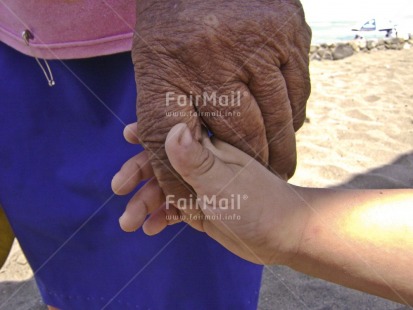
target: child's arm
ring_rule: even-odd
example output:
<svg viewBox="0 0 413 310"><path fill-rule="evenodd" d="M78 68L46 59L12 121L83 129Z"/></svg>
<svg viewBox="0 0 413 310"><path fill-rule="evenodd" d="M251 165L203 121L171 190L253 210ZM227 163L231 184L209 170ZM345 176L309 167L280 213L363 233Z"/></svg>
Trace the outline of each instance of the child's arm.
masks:
<svg viewBox="0 0 413 310"><path fill-rule="evenodd" d="M197 213L203 216L201 220L194 220L190 217L192 209L184 209L166 208L162 203L165 199L154 178L131 199L120 222L123 229L129 231L136 230L144 223L144 231L150 235L158 233L171 223L166 217L171 214L182 216L187 223L205 232L235 254L247 260L261 264L284 264L298 271L356 289L408 304L413 304L413 206L413 190L344 190L304 188L290 185L277 177L251 157L230 145L218 140L211 141L205 136L201 142L195 141L185 124L179 124L172 128L165 143L166 151L173 167L194 190L198 198L206 197L199 204ZM114 191L120 194L129 193L141 180L154 177L148 161L148 154L142 153L128 161L114 178L112 184ZM229 201L231 206L219 203Z"/></svg>
<svg viewBox="0 0 413 310"><path fill-rule="evenodd" d="M291 266L295 270L333 282L407 304L413 305L413 190L352 190L344 191L328 189L305 189L301 188L300 191L313 212L308 222L301 241L298 253Z"/></svg>

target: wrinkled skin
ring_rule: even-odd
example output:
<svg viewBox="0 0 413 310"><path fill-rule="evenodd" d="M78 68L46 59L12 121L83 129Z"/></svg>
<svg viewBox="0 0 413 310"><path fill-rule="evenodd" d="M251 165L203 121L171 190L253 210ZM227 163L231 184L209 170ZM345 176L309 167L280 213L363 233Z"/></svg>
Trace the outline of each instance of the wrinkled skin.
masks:
<svg viewBox="0 0 413 310"><path fill-rule="evenodd" d="M215 0L207 1L184 0L178 1L162 0L158 1L137 1L137 22L132 53L135 69L138 94L137 107L138 125L137 136L147 151L157 179L165 194L173 194L177 197L188 197L192 190L172 168L167 158L164 146L166 137L170 129L178 123L186 123L197 140L201 140L201 126L205 125L216 137L246 152L282 178L287 179L293 175L296 163L295 131L299 129L305 118L305 106L310 93L310 83L308 65L308 55L311 37L311 31L306 23L300 2L291 0L277 1L242 0L232 1ZM178 104L178 95L189 97L202 96L206 92L209 96L215 92L217 97L240 93L240 104L226 106L215 103L211 100L190 104L189 98L185 104ZM205 112L237 112L236 116L228 117L205 116ZM190 111L204 113L201 117L192 115ZM167 102L167 92L173 92L172 99ZM171 112L180 112L179 115L167 116Z"/></svg>

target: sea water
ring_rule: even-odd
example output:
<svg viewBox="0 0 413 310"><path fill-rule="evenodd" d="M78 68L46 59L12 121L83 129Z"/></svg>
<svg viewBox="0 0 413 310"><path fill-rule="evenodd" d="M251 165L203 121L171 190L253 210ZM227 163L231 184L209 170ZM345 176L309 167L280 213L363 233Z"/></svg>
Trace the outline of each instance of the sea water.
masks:
<svg viewBox="0 0 413 310"><path fill-rule="evenodd" d="M312 30L312 44L329 43L352 40L355 36L355 32L351 30L354 24L354 21L334 21L326 22L328 21L320 22L312 21L314 22L308 22Z"/></svg>
<svg viewBox="0 0 413 310"><path fill-rule="evenodd" d="M390 1L370 0L301 0L306 17L307 22L312 29L313 35L312 44L329 43L352 40L358 32L352 31L352 28L360 28L366 22L374 18L380 22L391 21L397 25L397 30L400 35L404 37L408 34L413 32L413 0L394 0ZM385 37L386 31L381 32L364 32L366 38L376 38Z"/></svg>

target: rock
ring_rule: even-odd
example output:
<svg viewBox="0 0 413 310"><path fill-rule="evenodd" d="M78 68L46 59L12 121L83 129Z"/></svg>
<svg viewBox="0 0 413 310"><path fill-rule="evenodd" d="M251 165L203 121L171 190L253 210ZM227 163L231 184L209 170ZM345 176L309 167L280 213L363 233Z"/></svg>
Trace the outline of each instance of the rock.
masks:
<svg viewBox="0 0 413 310"><path fill-rule="evenodd" d="M338 45L334 50L332 54L334 60L338 60L346 58L351 56L355 53L354 52L353 48L349 45Z"/></svg>
<svg viewBox="0 0 413 310"><path fill-rule="evenodd" d="M320 47L317 45L311 45L310 48L310 53L311 55L317 52Z"/></svg>
<svg viewBox="0 0 413 310"><path fill-rule="evenodd" d="M324 49L327 49L328 47L329 46L325 43L321 44L320 43L320 47Z"/></svg>
<svg viewBox="0 0 413 310"><path fill-rule="evenodd" d="M334 59L333 56L332 52L330 50L326 50L322 58L322 59L327 60L332 60Z"/></svg>
<svg viewBox="0 0 413 310"><path fill-rule="evenodd" d="M360 39L356 41L360 50L362 50L366 49L367 45L366 40L364 39Z"/></svg>
<svg viewBox="0 0 413 310"><path fill-rule="evenodd" d="M318 56L319 55L322 59L324 55L326 51L326 49L325 48L320 47L317 52Z"/></svg>
<svg viewBox="0 0 413 310"><path fill-rule="evenodd" d="M399 50L403 48L402 40L399 38L388 38L384 40L385 47L388 49L397 50Z"/></svg>
<svg viewBox="0 0 413 310"><path fill-rule="evenodd" d="M366 44L368 50L371 50L377 46L377 41L375 40L368 40Z"/></svg>
<svg viewBox="0 0 413 310"><path fill-rule="evenodd" d="M389 45L386 45L386 48L392 50L399 50L403 48L404 47L400 44L393 44Z"/></svg>
<svg viewBox="0 0 413 310"><path fill-rule="evenodd" d="M314 60L321 61L322 59L318 53L316 52L311 55L310 56L310 60L312 61Z"/></svg>
<svg viewBox="0 0 413 310"><path fill-rule="evenodd" d="M353 40L354 41L350 41L349 44L355 52L359 52L360 50L360 49L358 45L357 41Z"/></svg>

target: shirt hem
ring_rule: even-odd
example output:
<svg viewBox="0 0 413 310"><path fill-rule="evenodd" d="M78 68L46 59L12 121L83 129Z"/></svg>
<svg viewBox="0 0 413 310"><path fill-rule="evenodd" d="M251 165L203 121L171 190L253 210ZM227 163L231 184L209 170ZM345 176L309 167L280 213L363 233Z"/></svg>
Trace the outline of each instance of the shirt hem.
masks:
<svg viewBox="0 0 413 310"><path fill-rule="evenodd" d="M36 57L44 59L73 59L88 58L113 54L130 51L132 47L133 32L101 38L83 41L78 41L59 43L30 43L30 47L25 44L22 38L20 38L12 34L3 28L0 28L0 41L1 41L14 49L24 54L32 57Z"/></svg>

